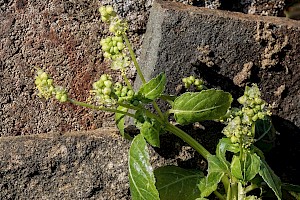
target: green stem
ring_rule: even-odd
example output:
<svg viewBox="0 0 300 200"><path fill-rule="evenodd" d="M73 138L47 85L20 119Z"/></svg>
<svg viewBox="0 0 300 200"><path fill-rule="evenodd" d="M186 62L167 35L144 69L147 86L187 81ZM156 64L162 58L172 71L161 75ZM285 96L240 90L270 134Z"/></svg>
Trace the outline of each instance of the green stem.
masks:
<svg viewBox="0 0 300 200"><path fill-rule="evenodd" d="M244 191L246 193L247 193L255 189L259 188L256 184L252 184L248 186L247 186Z"/></svg>
<svg viewBox="0 0 300 200"><path fill-rule="evenodd" d="M225 192L228 193L228 188L230 187L230 183L229 179L225 174L222 178L222 182L224 186Z"/></svg>
<svg viewBox="0 0 300 200"><path fill-rule="evenodd" d="M109 112L117 113L122 114L135 118L135 115L130 113L115 109L111 108L102 107L93 105L86 103L82 102L72 99L68 98L68 101L73 104L88 108L94 109L95 110L99 110Z"/></svg>
<svg viewBox="0 0 300 200"><path fill-rule="evenodd" d="M229 184L227 188L227 196L226 200L231 200L232 191L231 186L231 184Z"/></svg>
<svg viewBox="0 0 300 200"><path fill-rule="evenodd" d="M129 89L133 90L132 86L128 79L126 75L125 70L121 70L121 73L124 80Z"/></svg>
<svg viewBox="0 0 300 200"><path fill-rule="evenodd" d="M231 196L230 194L231 198L229 199L233 200L237 200L238 198L238 185L236 181L235 180L231 180L234 181L230 184L231 190ZM233 177L232 179L234 179Z"/></svg>
<svg viewBox="0 0 300 200"><path fill-rule="evenodd" d="M155 101L154 103L153 101L153 106L156 111L157 111L159 116L163 119L165 119L165 118L161 110Z"/></svg>
<svg viewBox="0 0 300 200"><path fill-rule="evenodd" d="M147 82L146 81L140 68L137 61L135 54L131 45L128 39L126 34L124 32L123 37L127 46L129 50L130 55L134 64L138 74L141 79L141 80L143 84Z"/></svg>
<svg viewBox="0 0 300 200"><path fill-rule="evenodd" d="M173 125L168 122L165 125L166 130L171 132L180 138L187 143L192 147L199 153L207 160L210 155L211 157L211 154L199 143L193 138L185 132L179 128Z"/></svg>
<svg viewBox="0 0 300 200"><path fill-rule="evenodd" d="M225 200L224 196L220 193L217 191L212 192L221 200Z"/></svg>
<svg viewBox="0 0 300 200"><path fill-rule="evenodd" d="M144 77L140 67L138 63L134 52L132 47L126 34L124 32L123 37L124 39L127 47L128 47L130 55L136 69L138 74L141 79L142 83L145 84L146 82L145 78ZM162 113L156 102L153 102L153 105L155 109L158 113L161 118L164 118Z"/></svg>

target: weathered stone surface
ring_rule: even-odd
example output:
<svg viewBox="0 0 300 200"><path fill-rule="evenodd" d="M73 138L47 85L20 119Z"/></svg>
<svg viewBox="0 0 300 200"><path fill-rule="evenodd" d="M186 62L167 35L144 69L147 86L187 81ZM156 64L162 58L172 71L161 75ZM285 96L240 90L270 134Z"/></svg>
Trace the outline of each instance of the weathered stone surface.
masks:
<svg viewBox="0 0 300 200"><path fill-rule="evenodd" d="M89 95L90 86L102 73L110 72L108 65L103 59L99 39L109 34L105 25L100 22L100 16L97 10L100 5L112 4L121 16L126 18L131 26L129 36L138 55L140 54L140 46L148 18L149 11L154 0L137 0L119 1L103 0L99 2L95 0L89 1L84 0L66 1L50 1L10 0L8 1L0 1L0 93L0 136L21 135L43 133L53 131L86 130L102 127L113 126L113 118L111 114L106 114L67 104L60 104L53 100L46 101L38 98L34 88L34 67L42 67L53 77L56 83L65 87L73 98L84 101ZM232 10L239 10L250 5L236 5L216 0L175 0L187 4ZM130 77L134 79L135 70L130 70ZM256 6L262 1L257 1L250 6ZM272 6L267 6L267 10L274 10ZM276 5L281 0L274 0ZM119 74L114 75L120 80Z"/></svg>
<svg viewBox="0 0 300 200"><path fill-rule="evenodd" d="M62 134L56 133L41 134L29 136L7 137L0 138L0 199L6 200L13 199L64 199L68 200L75 199L129 199L129 185L127 175L127 155L130 142L121 138L115 129L103 129L86 132L78 132Z"/></svg>
<svg viewBox="0 0 300 200"><path fill-rule="evenodd" d="M183 77L192 74L201 75L211 86L219 87L234 93L236 98L241 93L246 83L257 83L262 90L263 98L274 106L274 115L290 121L300 127L300 84L300 70L299 66L300 60L299 54L300 22L284 18L266 17L201 8L197 8L176 3L157 1L153 6L143 45L143 51L141 55L142 66L148 80L160 71L165 71L169 80L167 92L173 91L180 84ZM247 76L241 76L241 72L250 74ZM251 66L247 71L244 65ZM234 80L240 85L234 85Z"/></svg>
<svg viewBox="0 0 300 200"><path fill-rule="evenodd" d="M297 162L300 151L300 74L300 45L299 41L300 35L300 22L284 18L256 16L217 10L212 10L157 0L153 5L143 43L143 50L140 57L142 67L148 80L163 71L167 74L168 80L166 93L172 94L176 93L175 88L180 88L182 77L193 75L203 78L208 86L219 88L232 93L235 99L242 95L245 84L257 83L262 92L263 98L273 106L273 114L272 118L275 128L280 134L277 138L275 147L270 154L266 154L267 160L275 171L284 181L299 184L300 175L297 171L300 166ZM141 84L138 78L135 83L135 87Z"/></svg>
<svg viewBox="0 0 300 200"><path fill-rule="evenodd" d="M142 35L145 31L149 10L152 4L152 0L106 1L87 0L65 1L40 1L12 0L8 1L0 1L0 19L1 23L0 30L0 136L21 135L43 133L53 131L87 130L101 127L114 126L112 114L97 112L67 104L60 104L54 100L45 101L37 97L34 87L34 67L44 68L53 78L57 84L66 87L72 98L84 100L88 97L91 84L103 73L110 73L108 63L104 61L99 42L101 38L109 35L106 25L100 22L100 16L98 9L100 5L112 4L122 17L126 17L130 25L130 39L139 54ZM130 75L134 79L134 69ZM188 4L188 0L180 1ZM119 75L112 72L119 79Z"/></svg>
<svg viewBox="0 0 300 200"><path fill-rule="evenodd" d="M131 141L122 138L117 130L113 128L103 128L98 130L89 131L62 133L52 133L23 136L5 137L0 137L0 199L6 200L23 199L43 199L47 200L60 199L70 200L81 199L113 200L130 199L128 172L128 153ZM172 140L167 140L168 138L162 137L162 145L165 147L156 152L153 148L149 147L149 151L151 156L151 161L153 168L172 164L184 167L195 167L201 160L198 156L194 157L195 151L173 135Z"/></svg>

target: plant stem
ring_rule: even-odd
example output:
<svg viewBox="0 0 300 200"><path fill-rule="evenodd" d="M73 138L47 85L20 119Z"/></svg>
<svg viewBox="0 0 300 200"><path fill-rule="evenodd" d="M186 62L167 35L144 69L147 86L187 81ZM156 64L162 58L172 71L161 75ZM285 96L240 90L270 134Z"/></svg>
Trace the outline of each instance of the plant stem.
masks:
<svg viewBox="0 0 300 200"><path fill-rule="evenodd" d="M256 184L252 184L248 186L244 189L244 192L247 193L255 189L259 188Z"/></svg>
<svg viewBox="0 0 300 200"><path fill-rule="evenodd" d="M215 190L213 193L221 200L225 200L224 196L222 194Z"/></svg>
<svg viewBox="0 0 300 200"><path fill-rule="evenodd" d="M231 196L230 200L238 200L238 183L234 180L232 179L234 179L233 176L231 180L234 181L230 184L231 190Z"/></svg>
<svg viewBox="0 0 300 200"><path fill-rule="evenodd" d="M131 45L126 34L124 32L123 37L127 46L129 50L129 52L131 56L131 57L136 69L139 76L140 77L143 84L147 82L146 81L140 68L137 61L135 54Z"/></svg>
<svg viewBox="0 0 300 200"><path fill-rule="evenodd" d="M227 190L227 195L226 200L231 200L232 191L231 186L229 183Z"/></svg>
<svg viewBox="0 0 300 200"><path fill-rule="evenodd" d="M131 84L128 79L125 72L125 68L124 70L121 70L121 73L124 80L129 89L133 90L131 89L133 89Z"/></svg>
<svg viewBox="0 0 300 200"><path fill-rule="evenodd" d="M192 147L199 153L207 160L210 155L211 157L211 154L199 143L193 138L185 132L179 128L173 125L168 122L165 125L166 130L171 132L180 138L187 143Z"/></svg>
<svg viewBox="0 0 300 200"><path fill-rule="evenodd" d="M222 178L222 182L224 186L225 192L228 193L228 188L230 187L230 183L229 179L226 175L226 173Z"/></svg>
<svg viewBox="0 0 300 200"><path fill-rule="evenodd" d="M117 113L122 114L135 118L135 115L130 113L115 109L111 108L107 108L93 105L86 103L82 102L72 99L68 98L68 101L73 104L88 108L94 109L95 110L99 110L109 112Z"/></svg>
<svg viewBox="0 0 300 200"><path fill-rule="evenodd" d="M130 55L136 69L138 74L141 79L142 83L145 84L146 82L146 81L140 67L138 63L134 52L132 47L126 34L124 32L123 37L124 39L127 47L128 47ZM155 109L158 113L161 118L165 118L164 117L162 113L156 102L153 102L153 105Z"/></svg>

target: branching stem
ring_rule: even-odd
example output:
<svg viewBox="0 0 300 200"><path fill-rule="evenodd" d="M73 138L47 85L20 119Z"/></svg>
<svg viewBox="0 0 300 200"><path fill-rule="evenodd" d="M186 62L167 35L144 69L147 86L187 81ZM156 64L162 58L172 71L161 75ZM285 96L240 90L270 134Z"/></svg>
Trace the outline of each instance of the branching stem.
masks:
<svg viewBox="0 0 300 200"><path fill-rule="evenodd" d="M109 112L117 113L122 114L135 118L135 115L130 113L115 109L111 108L109 108L98 106L93 105L83 102L78 101L73 99L68 98L68 101L73 104L76 105L82 106L83 107L90 108L95 110L99 110Z"/></svg>

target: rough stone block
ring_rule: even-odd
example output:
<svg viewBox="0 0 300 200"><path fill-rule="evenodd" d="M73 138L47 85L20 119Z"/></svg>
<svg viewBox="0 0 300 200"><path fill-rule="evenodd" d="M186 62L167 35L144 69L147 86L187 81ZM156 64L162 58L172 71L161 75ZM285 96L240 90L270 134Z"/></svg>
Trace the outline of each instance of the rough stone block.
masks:
<svg viewBox="0 0 300 200"><path fill-rule="evenodd" d="M127 19L130 26L129 37L138 55L140 51L141 38L145 32L148 16L153 0L130 0L124 1L98 0L84 1L79 0L69 1L43 1L9 0L0 2L0 19L1 23L0 30L0 136L24 135L58 131L88 130L101 127L114 126L112 115L93 111L76 106L59 104L55 101L43 101L37 97L34 87L34 67L42 67L50 74L57 84L66 87L71 97L80 100L85 100L89 95L89 90L93 82L103 73L111 73L108 62L104 62L99 42L100 38L109 35L104 24L100 22L100 16L97 9L101 5L111 4L121 16ZM217 0L194 1L188 0L175 0L183 3L214 8L220 8L232 10L238 10L248 13L254 10L256 14L265 14L276 15L284 6L281 0L273 0L268 3L264 0L260 0L252 3L246 2L224 2ZM131 70L130 79L134 78L134 70Z"/></svg>
<svg viewBox="0 0 300 200"><path fill-rule="evenodd" d="M0 138L0 175L1 179L0 184L0 199L64 199L68 200L75 199L128 199L129 185L127 175L128 171L127 166L127 155L130 142L121 138L115 129L105 129L86 132L76 132L63 134L53 133L26 136L10 137L4 137Z"/></svg>
<svg viewBox="0 0 300 200"><path fill-rule="evenodd" d="M278 133L275 146L270 153L266 154L267 160L271 167L283 181L299 184L300 176L298 170L300 166L297 162L300 151L300 64L300 21L291 20L286 18L257 16L218 10L212 10L157 0L153 5L150 15L142 47L140 61L147 80L162 72L167 74L168 82L165 93L172 94L177 93L182 83L181 79L186 76L195 75L204 79L208 87L220 88L233 94L234 100L242 95L246 84L257 83L261 90L263 98L273 106L272 117L273 123ZM136 79L135 87L141 84L140 79ZM213 136L207 136L208 140Z"/></svg>
<svg viewBox="0 0 300 200"><path fill-rule="evenodd" d="M249 15L240 13L194 7L172 2L157 0L152 8L142 48L141 59L141 65L148 80L163 71L167 74L168 82L167 92L174 92L176 87L181 84L181 79L185 76L196 74L205 80L209 86L218 87L233 93L235 98L242 94L245 85L251 83L257 83L262 90L263 98L273 105L274 118L279 118L300 127L300 56L300 45L299 41L300 35L300 22L285 18ZM141 84L139 78L135 85Z"/></svg>
<svg viewBox="0 0 300 200"><path fill-rule="evenodd" d="M79 199L118 200L130 199L128 172L128 153L131 141L123 139L115 128L103 128L92 131L62 133L52 133L24 136L16 136L0 137L0 199L6 200L19 199L43 199L47 200L58 199L72 200ZM164 148L155 150L149 146L150 160L153 168L168 165L177 165L183 167L190 167L195 165L191 160L198 161L202 159L198 156L194 156L195 152L192 148L188 146L178 138L174 136L172 139L163 137L161 142Z"/></svg>

